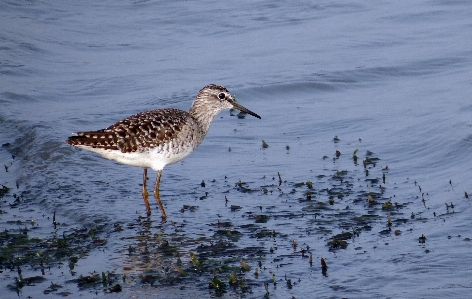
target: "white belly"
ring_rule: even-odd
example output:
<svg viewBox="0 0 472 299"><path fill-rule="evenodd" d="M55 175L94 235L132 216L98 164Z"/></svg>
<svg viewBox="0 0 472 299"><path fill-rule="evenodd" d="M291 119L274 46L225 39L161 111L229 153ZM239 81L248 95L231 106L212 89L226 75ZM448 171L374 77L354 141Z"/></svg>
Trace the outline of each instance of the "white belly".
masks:
<svg viewBox="0 0 472 299"><path fill-rule="evenodd" d="M77 145L77 147L98 153L107 159L114 160L120 163L145 168L150 168L156 171L158 170L162 170L166 165L175 163L185 158L193 152L194 148L190 146L175 152L163 151L162 149L156 148L150 150L140 151L129 153L124 153L118 150L108 150L86 146Z"/></svg>

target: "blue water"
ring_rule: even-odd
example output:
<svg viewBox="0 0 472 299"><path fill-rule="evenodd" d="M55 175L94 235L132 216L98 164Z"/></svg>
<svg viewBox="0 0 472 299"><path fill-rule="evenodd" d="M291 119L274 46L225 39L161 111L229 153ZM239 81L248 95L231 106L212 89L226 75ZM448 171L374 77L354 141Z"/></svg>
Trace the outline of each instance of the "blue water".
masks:
<svg viewBox="0 0 472 299"><path fill-rule="evenodd" d="M409 203L403 217L419 213L426 219L407 226L401 236L381 237L376 229L342 252L328 252L324 242L302 235L303 227L310 227L310 219L301 217L301 222L273 222L274 227L287 235L281 248L291 250L290 239L300 239L314 249L314 256L324 256L331 265L329 277L323 278L318 271L306 270L294 259L285 268L269 267L280 279L285 275L301 281L291 290L280 284L270 292L270 298L340 297L357 298L444 298L463 298L471 288L471 243L463 240L471 237L472 209L463 192L471 193L472 148L472 3L465 1L304 1L282 3L278 1L240 1L233 3L218 1L59 1L0 1L0 144L10 143L0 149L4 164L13 164L9 172L0 171L0 184L12 186L17 182L25 202L41 213L56 213L78 225L90 225L97 219L129 223L145 212L140 192L142 170L118 164L68 146L64 141L72 132L101 129L135 112L164 107L174 107L187 110L199 89L210 83L225 85L244 106L261 115L262 119L232 117L227 110L216 118L203 144L187 160L166 168L161 186L163 199L169 217L178 224L187 221L190 233L194 227L206 227L220 217L239 223L242 216L229 213L223 206L225 194L246 212L276 205L281 212L300 214L301 210L290 195L291 184L311 180L331 169L343 170L352 167L352 153L358 147L360 159L368 149L381 159L378 167L388 167L387 188L396 201ZM209 293L187 283L185 292L178 287L166 289L149 288L144 292L134 285L125 286L122 296L147 297L167 292L168 297L207 297ZM251 196L234 190L235 183L241 180L257 188L277 182L278 171L286 182L279 197L265 197L260 191ZM118 239L105 248L115 258L98 263L103 267L123 268L120 250L128 245ZM270 277L267 269L249 294L227 294L236 297L262 298L265 293L262 281ZM12 227L6 222L18 213L3 203L0 229ZM202 180L213 183L214 192L204 201L194 200L204 194L199 185ZM447 213L445 203L455 204L454 213L439 220L432 215ZM195 204L200 207L193 213L179 213L184 204ZM83 272L94 270L94 262L82 261ZM426 194L427 203L424 207L415 180ZM417 244L422 233L429 238L426 247ZM248 239L244 245L273 246ZM338 148L345 160L331 160ZM4 271L5 279L10 284L15 273ZM25 288L19 297L25 298L35 292ZM261 139L270 145L263 150ZM70 279L54 277L53 282ZM353 249L361 246L366 254ZM168 233L170 224L161 228ZM332 142L337 135L340 143Z"/></svg>

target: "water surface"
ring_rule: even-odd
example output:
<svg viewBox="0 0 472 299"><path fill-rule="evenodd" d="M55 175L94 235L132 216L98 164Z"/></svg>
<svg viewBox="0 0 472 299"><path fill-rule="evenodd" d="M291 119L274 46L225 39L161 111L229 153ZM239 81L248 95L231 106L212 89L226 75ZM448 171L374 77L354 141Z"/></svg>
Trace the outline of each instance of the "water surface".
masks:
<svg viewBox="0 0 472 299"><path fill-rule="evenodd" d="M103 283L80 286L74 278L108 271L124 289L117 296L141 298L159 296L180 298L221 296L250 298L331 297L363 298L440 297L462 298L471 287L470 223L471 205L464 192L470 192L472 129L471 115L472 67L470 44L472 37L469 1L366 2L362 1L303 1L292 3L240 1L232 4L215 1L177 1L77 2L0 1L0 156L6 168L0 172L0 183L11 189L1 199L0 229L20 233L27 223L30 237L46 238L84 228L107 242L86 249L72 269L57 261L42 275L39 264L22 266L23 276L45 276L46 280L14 291L15 279L19 277L15 260L2 268L2 287L9 298L51 296L42 292L53 283L63 287L51 293L68 292L70 297L106 297ZM240 119L226 111L217 116L204 142L188 159L165 168L160 191L170 219L163 224L153 201L154 214L147 220L140 192L142 169L121 165L67 145L64 141L75 130L98 130L139 111L164 107L188 108L199 89L210 83L225 85L240 103L263 117ZM333 236L346 232L357 232L344 249L327 245ZM228 285L222 295L207 287L213 276L211 268L220 269L216 276ZM227 276L234 269L247 288L229 286ZM188 262L190 249L201 259L203 266L197 270ZM180 275L174 266L180 255L186 275ZM247 274L238 267L242 258L253 268ZM380 206L388 200L399 205L387 211ZM319 260L323 257L328 265L327 276L323 275ZM371 206L365 200L370 193L379 203ZM60 224L55 230L51 223L54 211ZM375 164L363 165L364 158L378 158ZM352 156L358 148L359 164L355 165ZM390 232L386 223L389 212L393 223ZM262 264L257 278L252 272ZM427 239L423 245L418 239L424 234ZM233 268L221 269L221 261ZM308 261L310 253L314 261L311 267ZM173 249L166 252L166 241ZM270 286L267 296L264 281Z"/></svg>

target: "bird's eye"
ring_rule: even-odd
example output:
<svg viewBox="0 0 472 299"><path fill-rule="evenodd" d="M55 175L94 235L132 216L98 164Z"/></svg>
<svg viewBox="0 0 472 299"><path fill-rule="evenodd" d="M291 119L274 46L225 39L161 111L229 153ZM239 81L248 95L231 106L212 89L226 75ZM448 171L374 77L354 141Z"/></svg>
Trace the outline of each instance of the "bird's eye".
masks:
<svg viewBox="0 0 472 299"><path fill-rule="evenodd" d="M220 93L218 96L219 99L221 100L225 99L226 95L224 93Z"/></svg>

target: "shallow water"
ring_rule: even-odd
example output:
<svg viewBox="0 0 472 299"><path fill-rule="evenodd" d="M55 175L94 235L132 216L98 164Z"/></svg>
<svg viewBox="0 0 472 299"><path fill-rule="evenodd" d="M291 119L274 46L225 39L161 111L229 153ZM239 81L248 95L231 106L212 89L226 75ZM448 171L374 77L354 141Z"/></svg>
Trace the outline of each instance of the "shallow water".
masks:
<svg viewBox="0 0 472 299"><path fill-rule="evenodd" d="M11 297L48 297L43 291L53 283L63 287L51 293L69 292L69 297L105 297L105 284L80 285L74 278L108 271L123 288L119 298L162 296L180 298L217 296L255 298L347 297L352 298L444 297L461 298L471 287L470 201L464 196L470 189L472 130L471 112L472 70L470 43L472 36L471 4L467 1L367 2L357 1L305 1L295 4L244 1L233 4L207 1L96 3L13 1L0 1L0 156L6 168L0 172L0 183L11 189L1 197L0 231L19 232L34 219L29 235L45 239L84 228L94 230L107 244L85 247L72 271L66 261L53 261L44 276L37 265L21 265L23 276L43 276L47 280L17 290L13 286L18 276L16 261L2 265L2 289ZM101 129L124 117L148 109L167 107L187 109L199 89L210 82L225 85L237 98L240 103L262 116L261 120L248 116L242 120L225 111L216 118L204 142L188 159L165 168L160 192L169 218L164 224L153 201L154 215L147 221L140 191L142 169L120 165L84 151L69 147L64 141L73 131ZM345 249L327 245L334 235L356 231ZM213 268L218 269L217 277L227 285L223 295L208 287ZM227 276L235 269L247 288L229 285ZM191 249L203 262L200 268L188 263ZM244 275L238 260L243 259L253 268ZM375 165L362 166L366 156L380 159ZM398 206L385 210L380 206L389 199ZM329 264L325 277L320 266L321 256ZM373 205L364 201L369 193L379 202ZM180 255L185 276L175 269ZM54 229L51 218L55 210L59 225ZM358 148L359 164L354 165L352 155ZM393 222L390 232L386 223L389 212ZM427 237L425 244L417 242L422 233ZM252 273L262 263L258 278ZM299 183L312 181L313 189ZM274 286L269 270L277 277ZM270 147L261 147L264 139ZM151 183L156 173L149 173ZM313 193L308 202L306 192ZM232 268L221 267L222 261ZM264 282L269 283L267 296Z"/></svg>

